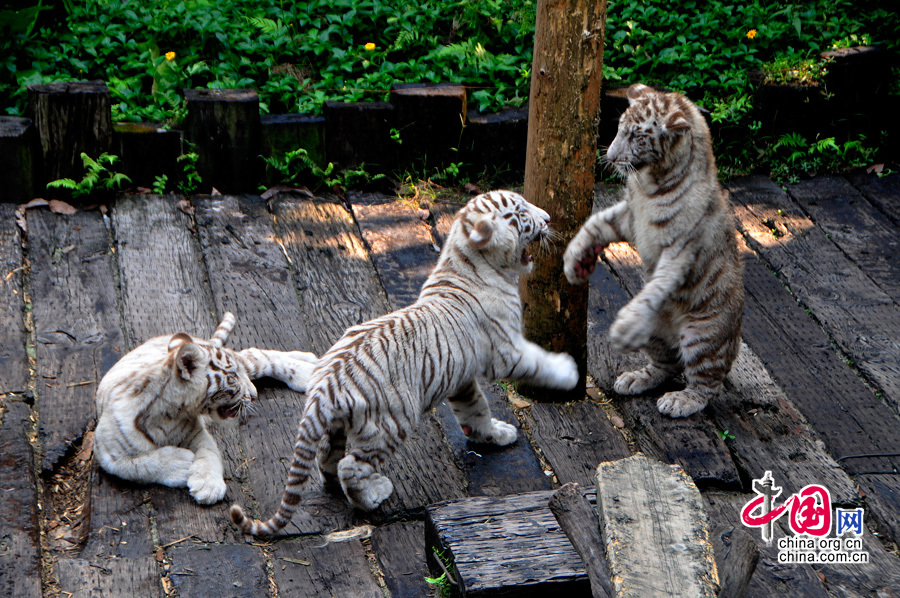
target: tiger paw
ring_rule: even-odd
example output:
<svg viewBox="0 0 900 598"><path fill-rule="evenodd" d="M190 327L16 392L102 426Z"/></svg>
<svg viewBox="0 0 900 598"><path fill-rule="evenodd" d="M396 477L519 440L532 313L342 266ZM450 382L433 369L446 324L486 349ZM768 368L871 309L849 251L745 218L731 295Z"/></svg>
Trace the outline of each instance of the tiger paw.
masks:
<svg viewBox="0 0 900 598"><path fill-rule="evenodd" d="M173 446L164 446L157 450L154 459L164 465L163 478L156 480L151 480L163 485L175 488L179 488L187 486L189 480L191 468L195 460L195 456L193 452L187 449Z"/></svg>
<svg viewBox="0 0 900 598"><path fill-rule="evenodd" d="M512 425L495 418L491 418L490 426L483 430L474 428L468 425L461 425L461 429L469 441L478 443L493 444L499 446L505 446L514 442L517 437L517 429Z"/></svg>
<svg viewBox="0 0 900 598"><path fill-rule="evenodd" d="M315 359L311 361L304 358L291 358L292 363L286 374L285 383L288 387L297 392L306 393L308 381L314 369ZM299 352L292 352L293 353L308 355L314 354Z"/></svg>
<svg viewBox="0 0 900 598"><path fill-rule="evenodd" d="M656 326L656 316L650 310L634 307L632 302L620 310L610 329L609 338L613 349L621 353L633 352L645 346L648 342Z"/></svg>
<svg viewBox="0 0 900 598"><path fill-rule="evenodd" d="M368 477L359 483L355 488L349 489L345 488L345 493L350 501L354 506L367 511L371 511L375 509L393 493L393 485L390 479L383 475L378 473L373 473Z"/></svg>
<svg viewBox="0 0 900 598"><path fill-rule="evenodd" d="M579 373L577 364L572 356L566 353L549 353L545 359L542 368L544 375L540 381L542 385L551 388L557 388L567 390L574 388L577 384L579 379Z"/></svg>
<svg viewBox="0 0 900 598"><path fill-rule="evenodd" d="M638 370L630 371L623 373L617 378L614 384L614 391L621 395L628 396L639 395L658 386L673 376L675 372L670 372L649 363L647 366Z"/></svg>
<svg viewBox="0 0 900 598"><path fill-rule="evenodd" d="M227 488L223 478L217 475L213 472L198 468L193 468L187 485L191 495L195 499L197 503L207 505L216 503L220 501L224 498Z"/></svg>
<svg viewBox="0 0 900 598"><path fill-rule="evenodd" d="M573 241L567 248L563 258L564 262L564 272L567 279L572 285L585 283L590 277L596 266L598 256L602 252L603 248L600 244L583 246L576 237Z"/></svg>
<svg viewBox="0 0 900 598"><path fill-rule="evenodd" d="M658 410L663 414L674 418L687 417L702 410L707 404L709 398L689 388L682 391L678 391L668 392L658 399L657 404Z"/></svg>

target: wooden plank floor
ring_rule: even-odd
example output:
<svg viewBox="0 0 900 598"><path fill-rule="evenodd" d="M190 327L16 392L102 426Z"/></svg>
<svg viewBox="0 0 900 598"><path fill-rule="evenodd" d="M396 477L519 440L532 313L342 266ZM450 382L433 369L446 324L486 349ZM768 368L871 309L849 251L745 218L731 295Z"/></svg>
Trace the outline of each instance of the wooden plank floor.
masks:
<svg viewBox="0 0 900 598"><path fill-rule="evenodd" d="M268 515L278 504L297 422L305 397L276 384L261 383L259 410L242 426L215 430L224 455L228 492L222 504L201 508L182 490L132 485L108 476L93 466L90 450L95 384L120 356L153 335L184 331L206 337L226 310L238 315L230 346L325 351L347 327L412 302L434 262L458 204L424 205L373 194L351 193L345 198L282 194L266 202L255 196L198 196L183 204L177 196L125 195L106 207L65 216L35 207L17 221L16 206L0 203L0 571L0 596L310 596L431 596L436 590L424 582L431 556L425 553L424 508L439 501L551 489L570 480L591 485L595 465L639 451L685 468L705 494L711 522L739 525L739 509L752 495L751 481L769 469L788 494L814 482L827 487L836 506L865 506L867 566L782 565L751 529L763 552L749 595L888 596L900 586L900 414L900 177L853 176L813 179L784 189L763 178L745 178L727 185L739 224L747 297L741 354L728 378L725 394L700 414L683 420L664 418L655 411L656 392L632 400L613 395L613 378L641 358L611 353L605 336L616 313L642 285L639 259L627 245L612 246L590 281L589 372L596 388L583 401L559 405L509 396L501 385L483 382L495 412L518 427L521 439L508 449L469 447L445 404L434 410L387 468L397 492L374 514L356 512L316 482L309 485L293 524L274 542L251 542L235 533L226 506L237 500L256 515ZM616 188L600 187L596 208L617 200Z"/></svg>

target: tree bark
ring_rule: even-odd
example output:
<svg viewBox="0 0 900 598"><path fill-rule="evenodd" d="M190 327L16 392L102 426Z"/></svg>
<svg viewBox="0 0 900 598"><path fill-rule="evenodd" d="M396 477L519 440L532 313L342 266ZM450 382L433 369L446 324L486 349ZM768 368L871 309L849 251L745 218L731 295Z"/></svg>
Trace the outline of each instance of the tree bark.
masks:
<svg viewBox="0 0 900 598"><path fill-rule="evenodd" d="M586 366L587 286L570 286L563 273L562 255L568 243L591 213L601 92L601 77L607 0L538 0L534 55L531 81L524 195L527 200L549 212L551 225L558 235L550 250L536 254L534 271L522 288L526 336L549 350L570 353L579 365L580 381L574 390L540 396L557 400L566 400L583 397ZM525 390L526 394L535 394L533 390Z"/></svg>

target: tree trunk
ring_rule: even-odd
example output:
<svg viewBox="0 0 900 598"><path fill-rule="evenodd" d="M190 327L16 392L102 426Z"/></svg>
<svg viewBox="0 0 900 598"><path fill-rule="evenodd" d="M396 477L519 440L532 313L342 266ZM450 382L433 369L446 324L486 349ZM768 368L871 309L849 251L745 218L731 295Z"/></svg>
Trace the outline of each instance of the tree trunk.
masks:
<svg viewBox="0 0 900 598"><path fill-rule="evenodd" d="M563 273L562 255L568 243L591 213L601 92L601 77L607 0L538 0L533 67L531 75L529 122L524 193L527 200L547 211L551 217L551 225L558 234L557 240L547 252L538 252L533 272L522 289L524 307L526 336L549 350L567 352L575 358L581 373L580 383L573 391L539 395L552 399L565 400L583 397L586 366L587 286L570 286Z"/></svg>

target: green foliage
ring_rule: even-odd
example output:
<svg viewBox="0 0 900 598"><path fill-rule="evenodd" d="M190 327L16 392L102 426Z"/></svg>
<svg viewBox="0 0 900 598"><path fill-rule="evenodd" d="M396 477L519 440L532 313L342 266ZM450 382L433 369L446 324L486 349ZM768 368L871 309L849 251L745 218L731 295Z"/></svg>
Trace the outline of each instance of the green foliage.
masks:
<svg viewBox="0 0 900 598"><path fill-rule="evenodd" d="M189 152L178 156L177 161L182 164L183 170L183 175L182 179L177 185L178 192L186 196L189 196L195 193L202 182L202 178L196 170L196 165L199 157L197 153L193 152Z"/></svg>
<svg viewBox="0 0 900 598"><path fill-rule="evenodd" d="M152 191L156 194L160 195L165 194L167 188L168 182L168 175L163 174L161 175L157 175L152 186Z"/></svg>
<svg viewBox="0 0 900 598"><path fill-rule="evenodd" d="M440 560L444 567L444 571L439 577L424 577L426 582L437 587L441 597L449 597L451 594L451 587L452 585L447 573L449 571L453 572L453 564L451 560L435 547L433 547L434 557Z"/></svg>
<svg viewBox="0 0 900 598"><path fill-rule="evenodd" d="M323 168L314 162L305 148L298 148L281 154L262 158L267 166L267 179L291 185L308 185L314 188L343 189L364 186L387 177L383 174L373 174L368 171L364 163L355 168L345 169L335 172L333 163L329 163Z"/></svg>
<svg viewBox="0 0 900 598"><path fill-rule="evenodd" d="M832 137L812 140L808 140L798 133L790 133L782 136L772 145L769 159L773 178L779 182L795 183L801 174L812 176L817 174L864 166L870 164L875 150L868 146L864 137L839 143Z"/></svg>
<svg viewBox="0 0 900 598"><path fill-rule="evenodd" d="M71 190L74 198L89 194L97 189L114 190L120 190L124 183L132 181L125 174L112 171L110 167L118 160L117 156L106 153L103 153L95 160L82 151L80 155L83 163L85 173L81 180L76 181L70 178L59 179L48 183L46 188L61 188Z"/></svg>

